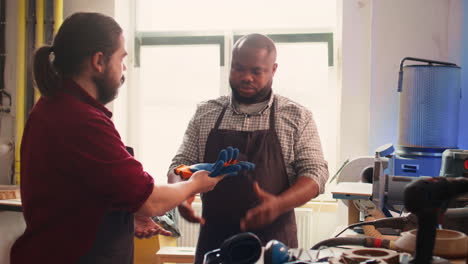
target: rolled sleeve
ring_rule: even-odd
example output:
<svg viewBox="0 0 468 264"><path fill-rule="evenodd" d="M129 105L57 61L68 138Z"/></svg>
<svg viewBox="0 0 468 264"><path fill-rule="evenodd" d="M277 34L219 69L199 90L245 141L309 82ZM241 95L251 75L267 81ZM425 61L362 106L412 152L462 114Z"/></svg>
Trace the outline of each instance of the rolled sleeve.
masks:
<svg viewBox="0 0 468 264"><path fill-rule="evenodd" d="M306 118L298 131L294 141L294 157L295 155L294 167L297 177L302 176L308 177L316 181L319 187L319 192L323 194L326 182L329 176L327 163L324 159L319 135L311 113L308 113L307 118Z"/></svg>

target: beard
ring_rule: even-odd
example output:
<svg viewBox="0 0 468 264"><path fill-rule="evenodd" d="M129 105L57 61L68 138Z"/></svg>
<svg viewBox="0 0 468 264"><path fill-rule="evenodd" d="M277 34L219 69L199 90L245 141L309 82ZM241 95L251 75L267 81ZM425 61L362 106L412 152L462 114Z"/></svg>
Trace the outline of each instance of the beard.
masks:
<svg viewBox="0 0 468 264"><path fill-rule="evenodd" d="M265 101L269 99L271 95L272 91L272 80L269 81L263 88L259 89L257 93L256 92L253 96L247 97L246 97L240 94L239 90L239 86L235 84L230 80L231 81L229 81L233 96L237 102L244 104L253 104Z"/></svg>
<svg viewBox="0 0 468 264"><path fill-rule="evenodd" d="M114 81L111 77L108 71L105 71L103 75L101 76L96 76L92 78L92 79L96 86L97 90L97 101L104 105L114 100L117 96L118 92L118 88L123 84L125 80L125 76L121 75L123 76L118 80L120 81Z"/></svg>

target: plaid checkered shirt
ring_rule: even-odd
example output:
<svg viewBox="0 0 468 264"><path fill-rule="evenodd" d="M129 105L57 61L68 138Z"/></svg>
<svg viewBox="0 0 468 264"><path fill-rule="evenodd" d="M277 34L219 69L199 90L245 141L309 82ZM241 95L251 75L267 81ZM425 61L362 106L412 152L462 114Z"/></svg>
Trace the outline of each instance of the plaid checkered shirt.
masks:
<svg viewBox="0 0 468 264"><path fill-rule="evenodd" d="M329 175L327 163L324 159L319 136L311 111L287 98L279 95L273 94L264 109L255 114L248 114L241 113L233 102L232 96L223 96L216 99L203 102L198 105L196 112L190 121L181 145L171 163L169 173L173 172L174 168L181 164L189 165L204 162L205 145L210 131L214 126L224 106L228 105L227 109L219 128L240 131L249 131L264 130L269 128L269 113L275 100L275 127L280 143L290 184L293 185L298 176L303 176L311 178L318 184L320 193L324 193L324 187Z"/></svg>

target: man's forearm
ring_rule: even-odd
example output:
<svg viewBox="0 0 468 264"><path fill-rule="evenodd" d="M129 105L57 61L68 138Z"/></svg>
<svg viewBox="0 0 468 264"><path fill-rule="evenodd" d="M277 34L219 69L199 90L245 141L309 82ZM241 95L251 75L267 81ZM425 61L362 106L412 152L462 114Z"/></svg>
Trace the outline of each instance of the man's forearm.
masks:
<svg viewBox="0 0 468 264"><path fill-rule="evenodd" d="M306 203L310 200L318 196L319 192L319 187L317 183L312 179L304 176L300 176L294 184L289 188L278 196L277 195L278 201L278 207L281 215L282 214Z"/></svg>
<svg viewBox="0 0 468 264"><path fill-rule="evenodd" d="M178 205L192 195L196 194L196 189L193 182L180 182L180 183L164 185L155 186L152 193L148 199L145 203L140 209L137 213L144 216L150 216L161 215Z"/></svg>

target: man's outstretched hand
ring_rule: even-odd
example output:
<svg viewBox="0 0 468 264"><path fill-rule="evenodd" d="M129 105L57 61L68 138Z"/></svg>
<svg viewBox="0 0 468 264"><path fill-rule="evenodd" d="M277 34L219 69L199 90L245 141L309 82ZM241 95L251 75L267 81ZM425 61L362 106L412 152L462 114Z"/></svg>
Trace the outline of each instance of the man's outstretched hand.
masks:
<svg viewBox="0 0 468 264"><path fill-rule="evenodd" d="M193 196L188 199L179 205L178 208L180 214L183 218L189 222L194 223L198 223L202 225L206 224L205 223L205 219L203 217L196 215L195 211L192 206L192 202L194 201L195 197L196 196Z"/></svg>
<svg viewBox="0 0 468 264"><path fill-rule="evenodd" d="M166 230L157 224L149 217L137 215L134 215L134 222L135 236L138 238L149 238L155 235L159 235L170 236L173 234L171 232Z"/></svg>
<svg viewBox="0 0 468 264"><path fill-rule="evenodd" d="M272 223L281 213L279 210L279 202L278 197L274 195L269 193L261 188L258 183L254 183L254 190L256 194L260 201L259 205L247 211L245 217L241 220L240 225L242 231L253 230L257 230L262 228Z"/></svg>

